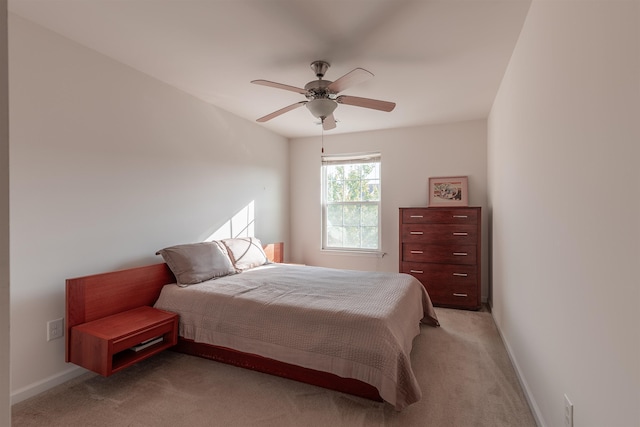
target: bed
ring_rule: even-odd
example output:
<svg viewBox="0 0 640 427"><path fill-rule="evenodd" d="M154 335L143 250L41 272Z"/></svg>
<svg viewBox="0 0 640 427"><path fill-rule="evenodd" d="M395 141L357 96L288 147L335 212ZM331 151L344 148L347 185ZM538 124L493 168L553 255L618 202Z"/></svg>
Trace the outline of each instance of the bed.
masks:
<svg viewBox="0 0 640 427"><path fill-rule="evenodd" d="M179 314L179 340L174 350L276 375L376 400L385 401L400 410L420 399L421 392L411 367L410 354L413 340L420 332L420 322L438 326L438 321L428 295L419 281L412 276L398 273L366 272L276 263L269 260L282 261L282 244L277 244L261 249L263 261L251 262L252 257L238 257L238 253L247 254L244 248L234 251L233 244L227 248L233 267L232 272L205 279L198 265L193 266L193 252L179 253L191 264L186 268L176 261L175 254L159 251L166 263L95 276L92 285L84 278L67 280L67 308L69 324L91 320L70 313L88 312L86 305L105 306L105 300L110 300L110 311L117 313L143 304ZM103 303L87 302L98 289L102 289L100 299ZM141 297L121 297L128 292L133 292ZM83 290L69 293L69 286Z"/></svg>

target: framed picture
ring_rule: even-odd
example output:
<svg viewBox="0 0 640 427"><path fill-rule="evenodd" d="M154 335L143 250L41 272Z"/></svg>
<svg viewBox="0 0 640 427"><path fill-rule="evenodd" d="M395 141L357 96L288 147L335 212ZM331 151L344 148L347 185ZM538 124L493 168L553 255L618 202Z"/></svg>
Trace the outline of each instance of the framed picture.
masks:
<svg viewBox="0 0 640 427"><path fill-rule="evenodd" d="M463 176L457 177L433 177L429 178L428 200L428 206L432 207L445 206L468 206L468 177Z"/></svg>

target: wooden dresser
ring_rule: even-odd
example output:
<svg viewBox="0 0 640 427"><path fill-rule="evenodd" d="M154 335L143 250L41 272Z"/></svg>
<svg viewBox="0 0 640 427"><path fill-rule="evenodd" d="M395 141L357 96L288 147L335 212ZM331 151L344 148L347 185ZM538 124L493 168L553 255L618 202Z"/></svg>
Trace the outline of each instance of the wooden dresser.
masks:
<svg viewBox="0 0 640 427"><path fill-rule="evenodd" d="M440 207L434 208L416 207L414 208L400 208L399 218L400 224L399 272L410 274L420 280L429 294L434 305L447 307L478 310L481 306L481 207Z"/></svg>

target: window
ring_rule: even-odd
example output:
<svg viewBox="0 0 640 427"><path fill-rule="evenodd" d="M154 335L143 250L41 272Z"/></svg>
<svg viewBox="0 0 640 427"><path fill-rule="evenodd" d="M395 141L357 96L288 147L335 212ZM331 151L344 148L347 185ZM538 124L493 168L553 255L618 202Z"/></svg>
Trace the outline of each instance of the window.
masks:
<svg viewBox="0 0 640 427"><path fill-rule="evenodd" d="M380 175L381 165L381 158L379 152L374 154L327 156L322 156L322 181L323 185L322 194L322 248L328 250L347 250L376 252L380 250L380 219L381 185Z"/></svg>

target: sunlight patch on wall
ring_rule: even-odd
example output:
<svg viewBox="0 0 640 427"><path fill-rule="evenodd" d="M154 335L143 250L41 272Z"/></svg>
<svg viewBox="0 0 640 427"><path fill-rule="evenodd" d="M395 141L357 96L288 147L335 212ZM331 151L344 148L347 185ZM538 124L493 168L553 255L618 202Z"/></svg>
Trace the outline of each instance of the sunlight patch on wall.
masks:
<svg viewBox="0 0 640 427"><path fill-rule="evenodd" d="M204 241L222 240L220 239L243 237L254 237L255 216L254 201L252 201L239 211L206 239Z"/></svg>

